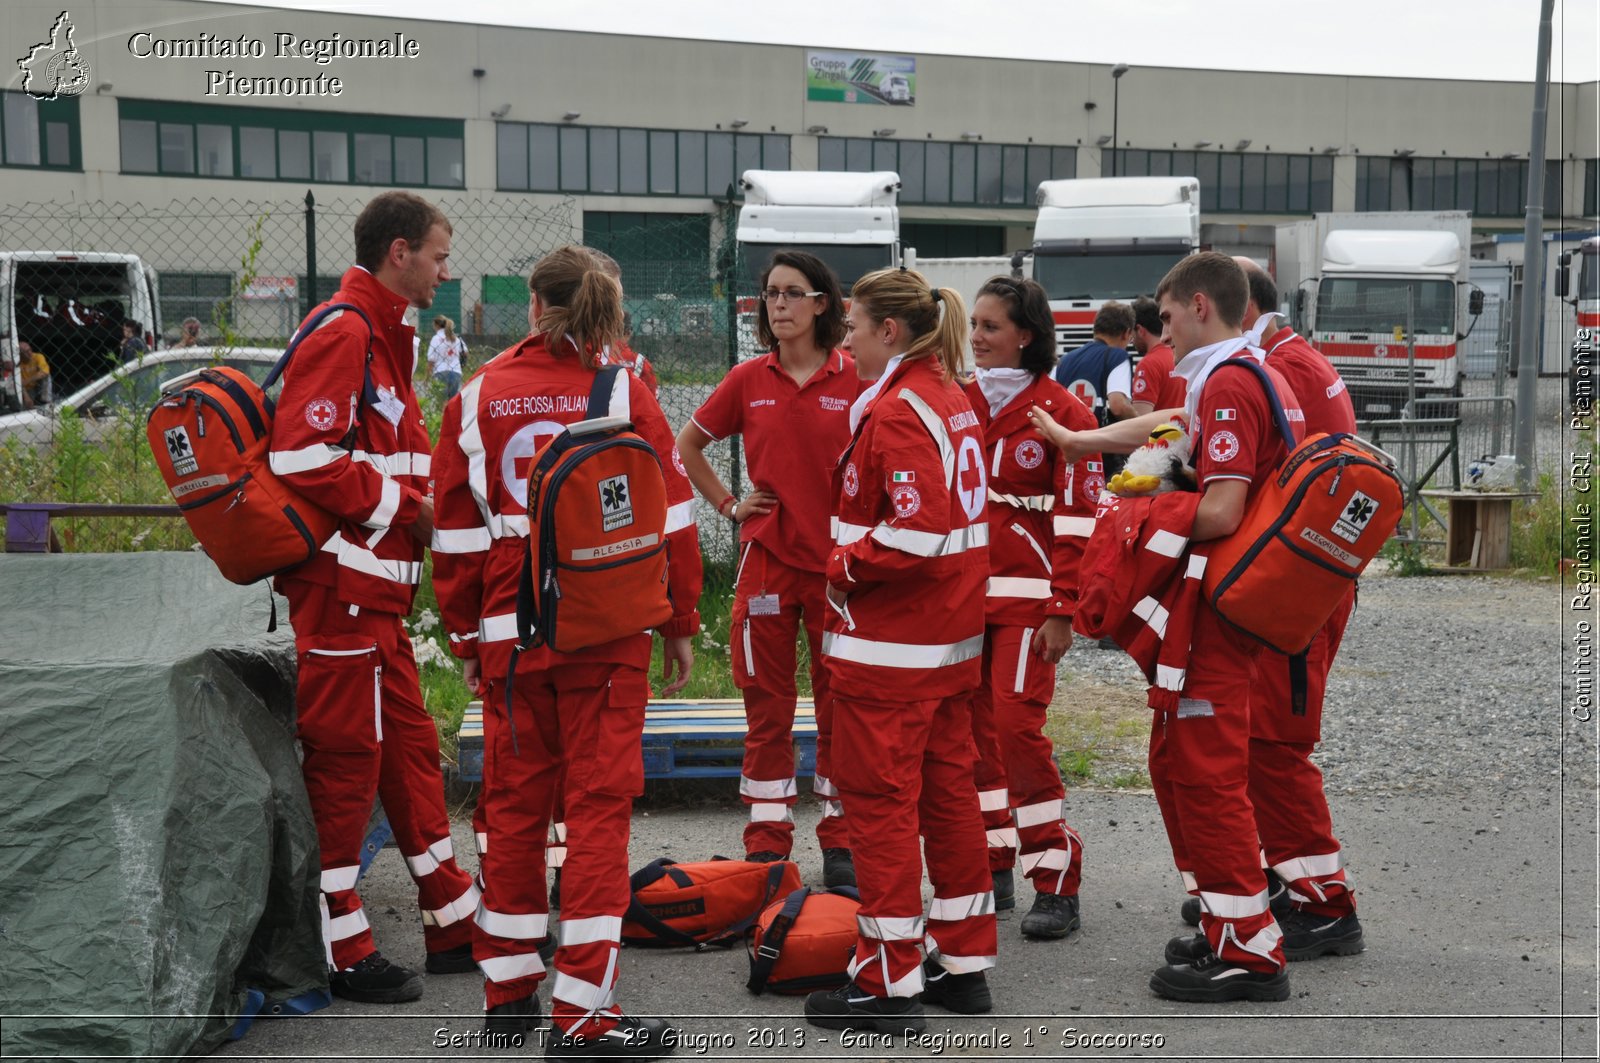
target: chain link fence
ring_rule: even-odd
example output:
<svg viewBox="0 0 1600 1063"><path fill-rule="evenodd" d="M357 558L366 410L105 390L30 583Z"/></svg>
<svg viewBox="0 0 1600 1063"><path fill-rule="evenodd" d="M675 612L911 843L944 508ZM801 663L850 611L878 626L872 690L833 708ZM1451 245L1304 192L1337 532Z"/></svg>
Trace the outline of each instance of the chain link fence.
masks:
<svg viewBox="0 0 1600 1063"><path fill-rule="evenodd" d="M0 206L0 246L28 253L0 255L0 282L12 320L0 332L0 501L149 503L170 502L144 441L144 417L165 383L190 370L226 362L263 376L312 305L331 296L353 257L353 225L365 200L308 196L302 201L175 200L163 205L84 202ZM425 355L435 315L448 317L466 344L465 374L526 336L529 273L538 258L564 243L583 242L611 254L620 264L633 345L657 370L660 402L674 430L684 424L739 356L739 290L745 270L734 239L731 207L693 216L577 211L574 201L435 200L453 225L451 280L439 289L433 306L419 313L418 398L435 433L444 402L443 388L429 381ZM193 543L181 521L116 518L60 524L66 549L182 548ZM707 560L726 560L734 555L733 527L701 501L698 513ZM707 449L714 467L732 484L740 481L738 446L723 442ZM44 357L50 372L48 389L41 388L17 356L22 343ZM183 347L183 322L191 317L199 323L198 344Z"/></svg>

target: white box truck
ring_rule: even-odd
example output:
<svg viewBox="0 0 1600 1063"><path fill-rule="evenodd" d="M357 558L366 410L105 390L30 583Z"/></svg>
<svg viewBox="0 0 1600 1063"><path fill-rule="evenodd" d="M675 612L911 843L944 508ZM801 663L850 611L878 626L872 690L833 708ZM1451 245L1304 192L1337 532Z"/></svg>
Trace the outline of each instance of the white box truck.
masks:
<svg viewBox="0 0 1600 1063"><path fill-rule="evenodd" d="M1140 295L1153 295L1161 279L1176 262L1200 248L1200 186L1195 177L1118 177L1045 181L1037 189L1038 214L1033 245L1033 278L1042 285L1049 297L1061 353L1067 353L1093 338L1093 321L1100 307L1109 300L1128 302Z"/></svg>
<svg viewBox="0 0 1600 1063"><path fill-rule="evenodd" d="M1460 396L1465 370L1462 344L1482 306L1482 294L1469 283L1471 216L1461 211L1328 213L1277 227L1275 277L1294 324L1332 363L1346 381L1359 412L1380 416L1398 414L1413 386L1419 397Z"/></svg>

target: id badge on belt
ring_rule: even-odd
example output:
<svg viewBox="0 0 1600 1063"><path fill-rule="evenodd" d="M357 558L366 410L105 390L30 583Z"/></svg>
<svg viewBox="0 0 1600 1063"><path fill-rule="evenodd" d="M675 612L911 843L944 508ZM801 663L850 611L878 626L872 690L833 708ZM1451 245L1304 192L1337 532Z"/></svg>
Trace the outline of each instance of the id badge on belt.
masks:
<svg viewBox="0 0 1600 1063"><path fill-rule="evenodd" d="M778 594L763 594L756 596L752 596L748 601L748 616L777 616L780 612L780 599Z"/></svg>

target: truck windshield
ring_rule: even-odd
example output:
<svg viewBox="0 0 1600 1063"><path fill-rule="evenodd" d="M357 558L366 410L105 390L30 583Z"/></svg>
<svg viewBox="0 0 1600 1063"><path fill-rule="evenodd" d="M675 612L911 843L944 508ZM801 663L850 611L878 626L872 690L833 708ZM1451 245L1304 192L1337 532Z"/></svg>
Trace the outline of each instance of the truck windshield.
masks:
<svg viewBox="0 0 1600 1063"><path fill-rule="evenodd" d="M1582 255L1578 287L1578 298L1585 301L1600 300L1600 254L1589 253Z"/></svg>
<svg viewBox="0 0 1600 1063"><path fill-rule="evenodd" d="M767 244L746 243L741 245L745 264L745 273L740 294L753 295L757 293L761 273L767 266L774 251L782 250L804 251L816 255L834 271L845 294L849 294L854 283L867 273L891 266L893 258L891 245Z"/></svg>
<svg viewBox="0 0 1600 1063"><path fill-rule="evenodd" d="M1044 287L1052 301L1078 299L1131 299L1140 295L1153 295L1165 274L1183 255L1171 250L1149 253L1122 253L1070 255L1035 253L1034 279Z"/></svg>
<svg viewBox="0 0 1600 1063"><path fill-rule="evenodd" d="M1324 277L1318 294L1316 332L1392 334L1406 326L1408 294L1412 300L1415 330L1418 335L1452 335L1455 331L1456 292L1454 283L1439 280L1413 281L1391 278Z"/></svg>

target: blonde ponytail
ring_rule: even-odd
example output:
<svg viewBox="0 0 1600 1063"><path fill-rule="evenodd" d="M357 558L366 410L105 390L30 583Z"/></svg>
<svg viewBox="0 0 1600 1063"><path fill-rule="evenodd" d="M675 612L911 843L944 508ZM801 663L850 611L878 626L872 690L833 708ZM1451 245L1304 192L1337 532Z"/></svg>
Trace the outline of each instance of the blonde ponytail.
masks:
<svg viewBox="0 0 1600 1063"><path fill-rule="evenodd" d="M906 360L927 357L937 361L948 380L958 380L964 366L968 332L967 311L961 295L952 288L931 288L924 276L917 271L901 268L875 271L858 280L851 291L851 301L860 305L874 321L879 322L893 318L900 322L911 336L904 355Z"/></svg>
<svg viewBox="0 0 1600 1063"><path fill-rule="evenodd" d="M625 335L621 287L595 251L578 245L566 245L541 258L530 273L529 288L541 301L541 313L535 325L554 351L565 336L571 336L576 343L582 363L588 368L594 368L598 354L609 345L617 342Z"/></svg>

